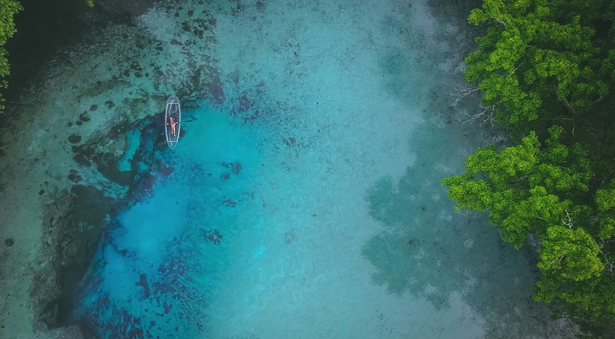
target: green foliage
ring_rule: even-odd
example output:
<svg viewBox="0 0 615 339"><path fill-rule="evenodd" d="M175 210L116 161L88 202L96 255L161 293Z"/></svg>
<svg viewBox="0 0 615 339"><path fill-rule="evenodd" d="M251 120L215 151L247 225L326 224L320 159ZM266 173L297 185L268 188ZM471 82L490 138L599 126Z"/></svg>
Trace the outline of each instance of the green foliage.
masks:
<svg viewBox="0 0 615 339"><path fill-rule="evenodd" d="M519 249L531 233L541 240L538 267L542 273L542 279L537 283L533 297L537 301L563 300L573 305L585 315L595 320L601 317L615 317L615 281L611 272L615 255L607 251L615 226L615 184L595 192L593 200L590 186L592 170L587 147L579 144L563 145L564 131L560 126L552 126L549 130L549 136L542 145L534 132L523 138L521 144L498 151L493 147L481 148L466 159L466 173L443 179L443 184L449 187L449 197L457 201L456 208L481 211L489 210L490 222L499 229L504 240L512 243Z"/></svg>
<svg viewBox="0 0 615 339"><path fill-rule="evenodd" d="M560 277L552 275L546 275L536 284L532 298L536 301L550 302L555 298L565 301L567 304L562 314L568 316L585 326L592 326L591 322L601 321L608 324L613 322L613 314L615 314L615 280L611 275L604 274L599 276L579 281L566 281Z"/></svg>
<svg viewBox="0 0 615 339"><path fill-rule="evenodd" d="M498 228L504 240L520 248L531 234L540 244L537 255L541 277L534 286L533 300L559 304L559 315L567 316L592 333L615 335L615 165L615 117L612 113L615 104L615 0L484 0L482 8L473 10L467 19L473 24L487 23L487 35L475 39L479 49L467 56L466 80L484 91L483 104L494 108L496 121L503 123L519 142L501 151L492 146L480 148L466 160L466 173L443 179L443 184L449 187L449 197L457 202L456 207L479 211L488 210L491 223Z"/></svg>
<svg viewBox="0 0 615 339"><path fill-rule="evenodd" d="M599 251L598 245L592 237L585 232L583 228L577 228L573 229L571 225L567 227L559 225L555 225L547 228L547 237L543 239L542 247L539 251L541 260L537 266L548 275L550 271L557 272L562 278L576 281L580 281L600 276L604 268L603 264L598 257Z"/></svg>
<svg viewBox="0 0 615 339"><path fill-rule="evenodd" d="M615 235L615 187L615 182L612 181L607 187L597 190L595 194L595 201L597 208L597 214L600 227L598 235L602 240L609 239Z"/></svg>
<svg viewBox="0 0 615 339"><path fill-rule="evenodd" d="M494 147L481 148L466 159L466 174L443 179L443 184L449 187L449 198L458 201L456 207L480 211L489 209L491 223L499 228L504 240L515 244L517 248L522 246L530 231L545 236L549 227L560 224L567 213L582 213L584 206L573 206L566 193L572 190L580 193L587 192L590 173L585 149L579 145L568 148L559 142L563 129L555 125L549 131L551 137L545 141L547 146L542 149L535 132L522 139L521 145L510 147L498 152Z"/></svg>
<svg viewBox="0 0 615 339"><path fill-rule="evenodd" d="M20 3L14 0L0 0L0 46L4 45L8 38L12 37L16 30L14 26L13 15L19 11L23 9L20 4Z"/></svg>
<svg viewBox="0 0 615 339"><path fill-rule="evenodd" d="M615 11L599 11L613 5L608 0L596 0L584 6L572 1L524 0L484 0L483 9L473 9L468 19L470 23L479 24L485 22L489 23L487 35L476 39L479 49L468 56L465 61L469 66L465 74L467 82L478 84L478 88L484 90L483 104L495 107L497 120L510 127L520 122L525 123L538 119L552 119L556 114L579 115L587 114L612 91L615 84L614 50L605 50L607 38L596 38L596 31L591 24L597 20L614 20L610 15Z"/></svg>
<svg viewBox="0 0 615 339"><path fill-rule="evenodd" d="M7 39L13 36L16 31L13 19L14 14L23 9L18 1L12 0L0 0L0 78L9 75L9 64L7 58L7 52L3 47L7 41ZM0 80L0 88L6 88L7 84L5 80ZM0 112L5 108L2 104L4 101L0 93Z"/></svg>

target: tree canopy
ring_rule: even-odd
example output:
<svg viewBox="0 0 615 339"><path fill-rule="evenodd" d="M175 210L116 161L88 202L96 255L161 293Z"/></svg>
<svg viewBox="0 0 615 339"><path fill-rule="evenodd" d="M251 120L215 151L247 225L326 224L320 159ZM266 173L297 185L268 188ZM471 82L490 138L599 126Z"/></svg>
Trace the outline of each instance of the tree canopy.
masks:
<svg viewBox="0 0 615 339"><path fill-rule="evenodd" d="M486 35L476 39L479 49L468 56L465 61L469 67L465 74L467 82L477 83L479 89L484 90L483 103L496 109L496 120L508 125L542 119L546 120L566 116L603 113L605 107L612 108L612 96L608 96L615 88L615 48L612 42L612 24L614 20L615 2L607 0L583 1L557 0L485 0L482 9L473 9L469 17L471 23L477 24L485 22L489 24Z"/></svg>
<svg viewBox="0 0 615 339"><path fill-rule="evenodd" d="M3 47L7 41L16 31L13 19L14 14L23 9L20 3L15 0L0 0L0 79L8 75L9 75L9 64L7 58L7 52ZM5 101L0 93L0 112L4 109L3 102ZM7 84L6 80L0 80L0 88L6 88Z"/></svg>
<svg viewBox="0 0 615 339"><path fill-rule="evenodd" d="M498 151L492 146L478 149L475 154L467 157L465 174L443 179L443 184L450 187L449 196L457 202L456 208L463 208L480 211L489 210L490 222L498 228L504 241L512 242L518 249L524 244L530 234L541 240L538 267L543 275L534 293L534 300L551 301L555 296L594 312L593 318L600 316L615 316L615 290L607 290L614 295L608 299L614 307L610 310L588 302L573 286L590 284L603 289L615 285L615 278L610 274L612 254L605 252L614 233L615 190L607 188L599 190L591 196L590 187L592 171L587 147L580 144L566 146L559 142L564 132L560 126L552 126L549 130L549 137L542 146L533 132L524 138L521 144ZM600 304L605 303L602 297Z"/></svg>
<svg viewBox="0 0 615 339"><path fill-rule="evenodd" d="M495 112L495 121L503 124L511 134L514 144L501 150L491 146L480 148L466 159L466 172L443 180L450 198L457 201L456 208L489 212L489 222L498 228L504 240L520 248L531 238L538 241L537 266L541 273L532 296L535 301L556 302L563 314L594 331L602 323L612 335L615 331L615 188L615 115L615 2L610 0L484 0L482 8L472 10L468 19L473 24L487 23L487 34L476 39L478 49L467 56L466 79L484 93L483 104Z"/></svg>

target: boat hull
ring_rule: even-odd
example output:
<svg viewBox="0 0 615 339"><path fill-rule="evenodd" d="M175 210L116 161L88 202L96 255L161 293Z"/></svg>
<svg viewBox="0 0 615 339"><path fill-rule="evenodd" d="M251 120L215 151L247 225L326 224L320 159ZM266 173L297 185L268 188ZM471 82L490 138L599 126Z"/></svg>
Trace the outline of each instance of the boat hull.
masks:
<svg viewBox="0 0 615 339"><path fill-rule="evenodd" d="M165 111L165 134L167 143L170 149L174 149L177 145L180 138L181 126L181 108L179 99L173 95L168 98Z"/></svg>

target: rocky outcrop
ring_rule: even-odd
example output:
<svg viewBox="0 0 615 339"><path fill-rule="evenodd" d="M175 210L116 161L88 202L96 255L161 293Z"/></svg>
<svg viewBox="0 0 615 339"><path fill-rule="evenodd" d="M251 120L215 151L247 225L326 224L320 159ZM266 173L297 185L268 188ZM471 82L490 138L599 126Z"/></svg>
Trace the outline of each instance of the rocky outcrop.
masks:
<svg viewBox="0 0 615 339"><path fill-rule="evenodd" d="M98 240L103 230L103 226L107 217L112 211L112 200L104 195L103 192L91 186L75 185L68 191L57 192L54 201L44 207L43 224L45 239L43 246L44 257L48 258L47 262L42 263L41 268L37 273L31 294L35 302L34 309L40 321L44 323L50 328L54 328L66 325L70 321L67 317L73 307L72 303L74 288L84 275L96 251Z"/></svg>
<svg viewBox="0 0 615 339"><path fill-rule="evenodd" d="M68 190L49 192L52 201L44 206L43 218L43 257L48 259L41 263L30 294L34 303L34 311L39 321L50 329L73 325L77 319L70 319L73 312L76 288L86 273L96 254L100 240L119 211L150 197L154 183L172 173L173 168L164 165L153 154L166 147L165 139L158 131L157 127L163 123L161 113L133 123L113 127L106 133L96 133L78 146L73 146L74 160L82 167L94 168L106 179L122 186L127 186L127 190L121 196L112 198L101 189L79 183L82 179L74 169L69 177L75 184ZM139 145L133 157L130 171L119 171L117 161L123 157L127 147L126 133L131 127L141 132ZM228 164L235 171L240 171L240 165Z"/></svg>

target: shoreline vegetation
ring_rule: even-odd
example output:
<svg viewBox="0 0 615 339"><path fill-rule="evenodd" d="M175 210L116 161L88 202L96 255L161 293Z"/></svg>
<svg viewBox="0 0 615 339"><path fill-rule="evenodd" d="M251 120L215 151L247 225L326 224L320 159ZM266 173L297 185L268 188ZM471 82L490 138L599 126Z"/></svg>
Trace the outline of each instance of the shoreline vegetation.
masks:
<svg viewBox="0 0 615 339"><path fill-rule="evenodd" d="M504 240L513 243L517 248L539 239L538 266L542 274L534 289L533 300L552 304L555 316L569 318L577 322L585 332L598 337L613 335L615 331L615 168L611 163L615 155L613 120L610 114L615 103L615 3L604 0L581 4L574 0L514 0L506 1L484 0L483 9L473 9L468 20L473 24L488 24L487 34L476 39L479 49L466 57L466 80L475 86L459 89L457 100L483 93L482 107L470 117L470 121L499 123L507 129L512 145L502 150L492 146L481 148L467 158L466 173L444 179L443 184L449 187L449 197L458 202L456 208L480 211L489 210L491 223L498 228ZM13 16L24 8L15 0L0 0L0 89L6 89L9 70L6 50L2 47L16 31ZM0 92L0 114L4 108L4 99ZM90 7L93 0L84 0Z"/></svg>
<svg viewBox="0 0 615 339"><path fill-rule="evenodd" d="M10 74L9 63L7 59L7 52L3 46L4 46L9 38L11 38L16 31L15 24L13 19L14 15L24 9L19 2L15 0L0 0L0 89L7 88L8 84L4 78ZM5 100L0 92L0 114L5 109L3 104Z"/></svg>
<svg viewBox="0 0 615 339"><path fill-rule="evenodd" d="M538 241L537 266L541 273L531 297L536 301L550 303L554 317L566 317L576 322L584 333L592 337L612 337L615 332L615 236L615 121L613 114L615 103L615 3L608 0L585 2L573 0L548 0L508 1L484 0L482 8L472 10L468 19L473 24L487 24L487 34L476 38L478 49L467 56L465 78L472 86L459 89L457 100L480 93L482 97L481 107L470 117L470 121L498 123L507 130L511 146L504 149L488 146L467 157L465 173L444 179L442 183L449 188L448 197L457 201L456 208L479 211L488 210L490 223L498 228L503 240L514 244L516 248Z"/></svg>

